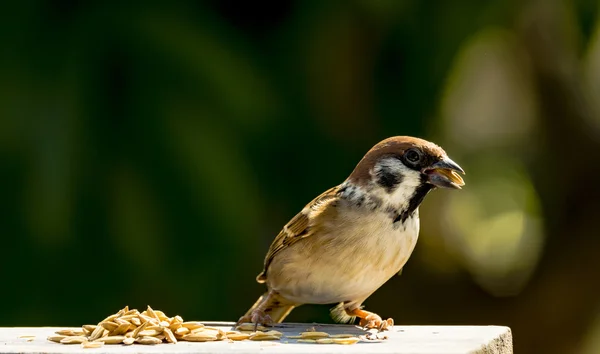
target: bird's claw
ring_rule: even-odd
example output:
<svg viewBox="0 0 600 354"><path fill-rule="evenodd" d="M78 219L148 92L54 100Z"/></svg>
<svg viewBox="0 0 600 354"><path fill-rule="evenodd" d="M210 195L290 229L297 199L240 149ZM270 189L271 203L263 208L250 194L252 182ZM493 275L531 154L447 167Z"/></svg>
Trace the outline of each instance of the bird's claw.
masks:
<svg viewBox="0 0 600 354"><path fill-rule="evenodd" d="M257 331L258 325L266 325L264 326L271 325L273 322L272 317L261 310L257 309L253 311L248 315L242 316L236 323L236 327L244 323L253 323L255 332Z"/></svg>
<svg viewBox="0 0 600 354"><path fill-rule="evenodd" d="M377 329L380 331L385 331L394 326L394 321L391 317L384 321L379 315L372 313L366 317L360 320L359 325L366 329Z"/></svg>

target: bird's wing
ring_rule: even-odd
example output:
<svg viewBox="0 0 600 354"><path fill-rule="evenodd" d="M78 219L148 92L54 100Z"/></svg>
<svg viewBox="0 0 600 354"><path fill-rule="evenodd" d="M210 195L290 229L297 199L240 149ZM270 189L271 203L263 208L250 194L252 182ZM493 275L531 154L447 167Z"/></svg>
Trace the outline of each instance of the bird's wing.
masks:
<svg viewBox="0 0 600 354"><path fill-rule="evenodd" d="M265 282L269 265L275 256L282 250L299 241L312 235L315 230L315 226L319 224L319 220L325 215L333 212L339 198L339 185L324 192L304 207L302 211L292 218L283 228L273 241L267 253L264 265L264 270L257 276L257 280L260 284Z"/></svg>

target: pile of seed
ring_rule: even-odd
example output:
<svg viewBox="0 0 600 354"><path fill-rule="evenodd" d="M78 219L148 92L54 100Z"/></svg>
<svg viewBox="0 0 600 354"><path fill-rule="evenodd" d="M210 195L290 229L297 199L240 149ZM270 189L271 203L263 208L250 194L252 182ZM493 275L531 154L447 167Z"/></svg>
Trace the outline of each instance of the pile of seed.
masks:
<svg viewBox="0 0 600 354"><path fill-rule="evenodd" d="M184 322L181 316L167 317L162 311L154 310L149 306L143 313L135 309L131 310L127 307L101 321L96 325L85 325L79 330L58 330L55 335L48 337L49 341L65 344L80 344L84 348L97 348L107 344L118 344L131 345L135 343L140 344L151 345L165 343L176 343L180 341L203 342L225 340L237 341L246 339L259 341L266 340L279 340L283 333L276 331L258 332L238 331L224 331L218 328L206 326L199 322ZM254 325L250 326L254 329Z"/></svg>
<svg viewBox="0 0 600 354"><path fill-rule="evenodd" d="M232 341L250 340L255 341L280 340L283 333L273 330L269 330L265 327L247 323L239 325L232 331L225 331L219 328L206 326L199 322L191 321L185 322L181 316L168 317L162 311L154 310L149 306L145 311L141 312L135 309L130 310L127 306L115 314L109 316L96 325L83 325L80 330L73 330L69 329L57 331L56 334L48 337L49 341L65 344L79 344L84 348L98 348L106 344L118 344L129 345L136 344L152 345L164 343L177 343L177 341L204 342L227 340ZM337 334L333 335L310 328L296 336L285 336L289 339L296 339L298 343L335 344L354 344L362 340L371 342L374 338L366 336L357 337L351 334Z"/></svg>

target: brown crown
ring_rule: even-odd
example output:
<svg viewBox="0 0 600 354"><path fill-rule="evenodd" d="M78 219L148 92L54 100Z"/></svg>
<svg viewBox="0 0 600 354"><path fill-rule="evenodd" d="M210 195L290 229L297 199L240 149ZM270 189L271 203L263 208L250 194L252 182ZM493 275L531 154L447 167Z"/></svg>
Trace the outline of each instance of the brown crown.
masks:
<svg viewBox="0 0 600 354"><path fill-rule="evenodd" d="M431 142L414 137L406 136L394 136L386 139L378 143L369 150L357 165L350 175L348 179L355 183L364 183L372 178L369 172L381 157L393 155L402 156L407 149L412 148L418 148L433 159L438 160L446 156L445 152L442 148Z"/></svg>

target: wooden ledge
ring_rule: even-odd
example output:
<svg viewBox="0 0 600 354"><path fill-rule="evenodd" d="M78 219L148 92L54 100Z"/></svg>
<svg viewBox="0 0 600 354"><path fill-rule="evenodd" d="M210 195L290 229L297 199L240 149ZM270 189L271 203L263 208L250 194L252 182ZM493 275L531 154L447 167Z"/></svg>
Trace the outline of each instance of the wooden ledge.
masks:
<svg viewBox="0 0 600 354"><path fill-rule="evenodd" d="M310 327L332 334L349 333L360 335L364 333L359 327L348 325L331 325L284 323L273 328L285 334L280 341L255 342L251 341L231 342L226 341L198 343L182 342L175 344L163 344L148 346L136 344L131 346L115 345L106 345L100 348L84 349L79 345L64 345L47 341L47 337L62 328L47 327L29 328L0 328L0 353L85 353L89 354L112 353L171 353L175 354L200 353L221 353L225 354L240 353L338 353L435 354L513 354L511 328L500 326L396 326L391 330L384 333L388 336L387 340L371 343L361 342L352 345L314 344L297 343L295 339L287 339L287 335L296 335ZM231 330L231 322L205 322L207 325L221 327L225 330ZM35 336L33 340L25 338L19 336Z"/></svg>

